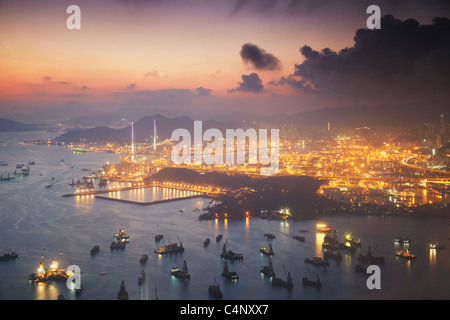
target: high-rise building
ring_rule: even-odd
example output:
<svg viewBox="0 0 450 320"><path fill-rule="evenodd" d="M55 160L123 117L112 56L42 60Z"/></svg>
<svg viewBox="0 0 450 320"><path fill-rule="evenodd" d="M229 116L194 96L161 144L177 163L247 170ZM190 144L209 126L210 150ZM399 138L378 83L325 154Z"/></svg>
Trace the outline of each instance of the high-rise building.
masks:
<svg viewBox="0 0 450 320"><path fill-rule="evenodd" d="M446 132L446 126L444 114L441 114L440 117L438 132L437 139L437 148L441 148L442 147L447 143Z"/></svg>

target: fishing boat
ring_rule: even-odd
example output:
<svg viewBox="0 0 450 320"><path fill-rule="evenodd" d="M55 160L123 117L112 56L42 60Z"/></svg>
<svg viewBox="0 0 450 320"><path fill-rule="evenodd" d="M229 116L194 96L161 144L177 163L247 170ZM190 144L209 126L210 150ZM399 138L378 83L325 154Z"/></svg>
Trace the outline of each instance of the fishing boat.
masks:
<svg viewBox="0 0 450 320"><path fill-rule="evenodd" d="M329 263L327 259L323 259L319 257L315 257L311 258L305 258L305 263L311 264L315 266L320 266L325 267L329 266Z"/></svg>
<svg viewBox="0 0 450 320"><path fill-rule="evenodd" d="M396 251L396 256L399 257L409 260L417 258L415 257L417 256L409 252L409 250L398 250L400 251Z"/></svg>
<svg viewBox="0 0 450 320"><path fill-rule="evenodd" d="M273 251L271 243L269 243L269 248L262 248L260 249L260 253L264 254L265 255L274 255L274 251Z"/></svg>
<svg viewBox="0 0 450 320"><path fill-rule="evenodd" d="M215 283L216 284L208 286L208 294L217 299L219 299L223 297L223 295L221 291L220 287L215 278L214 277Z"/></svg>
<svg viewBox="0 0 450 320"><path fill-rule="evenodd" d="M142 270L139 275L138 278L138 283L139 285L143 283L145 279L145 272L146 271Z"/></svg>
<svg viewBox="0 0 450 320"><path fill-rule="evenodd" d="M275 272L274 272L272 264L270 260L269 261L269 266L261 266L260 271L264 276L273 277L275 276Z"/></svg>
<svg viewBox="0 0 450 320"><path fill-rule="evenodd" d="M191 278L190 277L190 275L188 271L186 260L184 260L183 265L184 266L181 266L175 261L178 265L178 267L175 267L171 269L171 275L179 279L183 279L182 280Z"/></svg>
<svg viewBox="0 0 450 320"><path fill-rule="evenodd" d="M228 263L226 260L224 267L224 268L222 272L222 276L229 280L235 280L239 279L239 277L237 273L233 271L229 271Z"/></svg>
<svg viewBox="0 0 450 320"><path fill-rule="evenodd" d="M93 255L97 254L99 252L100 248L98 245L96 245L90 250L90 254Z"/></svg>

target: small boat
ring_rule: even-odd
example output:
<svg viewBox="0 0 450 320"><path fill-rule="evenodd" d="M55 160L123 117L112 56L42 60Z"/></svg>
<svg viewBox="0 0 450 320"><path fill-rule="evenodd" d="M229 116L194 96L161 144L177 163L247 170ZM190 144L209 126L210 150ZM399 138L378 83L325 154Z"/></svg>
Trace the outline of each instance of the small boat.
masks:
<svg viewBox="0 0 450 320"><path fill-rule="evenodd" d="M348 251L352 253L354 253L356 250L357 249L348 242L345 243L339 243L338 248L340 249L338 250L343 250Z"/></svg>
<svg viewBox="0 0 450 320"><path fill-rule="evenodd" d="M318 275L317 274L317 279L314 281L307 278L309 277L304 277L302 280L302 282L303 286L314 286L312 287L320 288L321 287L321 283Z"/></svg>
<svg viewBox="0 0 450 320"><path fill-rule="evenodd" d="M208 289L208 294L217 299L219 299L223 297L223 295L221 291L220 287L216 280L217 279L213 279L215 280L215 285L210 285Z"/></svg>
<svg viewBox="0 0 450 320"><path fill-rule="evenodd" d="M325 259L331 259L339 261L343 260L342 259L342 257L339 251L336 253L335 253L332 251L325 251L324 254L323 253Z"/></svg>
<svg viewBox="0 0 450 320"><path fill-rule="evenodd" d="M417 256L409 252L409 250L404 250L406 251L400 250L396 252L396 256L399 257L409 260L417 258L415 257Z"/></svg>
<svg viewBox="0 0 450 320"><path fill-rule="evenodd" d="M90 250L90 254L93 255L97 254L99 252L100 248L98 245L96 245Z"/></svg>
<svg viewBox="0 0 450 320"><path fill-rule="evenodd" d="M275 276L275 273L273 269L271 261L269 259L269 266L261 266L260 271L264 276L273 277Z"/></svg>
<svg viewBox="0 0 450 320"><path fill-rule="evenodd" d="M163 237L163 235L161 234L157 234L155 237L155 241L157 242L161 240Z"/></svg>
<svg viewBox="0 0 450 320"><path fill-rule="evenodd" d="M139 275L138 278L138 284L142 284L144 282L145 278L145 272L146 271L142 270Z"/></svg>
<svg viewBox="0 0 450 320"><path fill-rule="evenodd" d="M204 242L204 246L208 246L210 244L210 240L208 237Z"/></svg>
<svg viewBox="0 0 450 320"><path fill-rule="evenodd" d="M271 243L269 243L269 248L262 248L260 249L260 253L267 255L274 255L274 251L273 251Z"/></svg>
<svg viewBox="0 0 450 320"><path fill-rule="evenodd" d="M304 242L305 241L305 237L303 236L298 235L294 235L293 237L296 241L297 240L301 242Z"/></svg>
<svg viewBox="0 0 450 320"><path fill-rule="evenodd" d="M275 239L276 235L273 233L266 233L263 235L267 238L271 239Z"/></svg>
<svg viewBox="0 0 450 320"><path fill-rule="evenodd" d="M410 239L406 238L396 237L395 239L394 237L394 241L395 243L404 244L408 244L410 243Z"/></svg>
<svg viewBox="0 0 450 320"><path fill-rule="evenodd" d="M445 246L441 244L437 243L430 243L429 247L431 251L432 250L437 250L445 248Z"/></svg>
<svg viewBox="0 0 450 320"><path fill-rule="evenodd" d="M46 188L49 188L53 186L52 184L48 184L47 183Z"/></svg>
<svg viewBox="0 0 450 320"><path fill-rule="evenodd" d="M346 235L345 237L345 241L350 243L351 244L356 246L359 247L361 246L361 240L359 239L354 239L349 236L351 235Z"/></svg>
<svg viewBox="0 0 450 320"><path fill-rule="evenodd" d="M118 249L122 250L125 249L126 243L126 242L119 241L121 242L112 241L110 245L110 249L113 250Z"/></svg>
<svg viewBox="0 0 450 320"><path fill-rule="evenodd" d="M17 257L18 259L18 254L13 250L12 249L11 253L6 253L2 255L4 256L0 256L0 261L4 261L15 260Z"/></svg>
<svg viewBox="0 0 450 320"><path fill-rule="evenodd" d="M286 272L286 271L283 265L283 268L285 272L287 280L286 281L281 279L282 278L273 277L271 282L272 284L272 286L285 287L289 289L291 289L293 286L293 282L291 277L290 272Z"/></svg>
<svg viewBox="0 0 450 320"><path fill-rule="evenodd" d="M223 235L222 234L218 234L216 237L216 241L219 242L223 237Z"/></svg>
<svg viewBox="0 0 450 320"><path fill-rule="evenodd" d="M183 265L184 266L181 266L175 261L178 265L180 267L175 267L171 269L171 275L179 279L183 279L182 280L191 278L190 277L190 275L188 271L186 260L184 260Z"/></svg>
<svg viewBox="0 0 450 320"><path fill-rule="evenodd" d="M145 255L142 255L140 259L140 263L142 264L146 263L148 259L148 255L144 254Z"/></svg>
<svg viewBox="0 0 450 320"><path fill-rule="evenodd" d="M229 271L228 264L228 263L226 260L222 274L226 279L231 280L235 280L239 279L239 277L237 273L233 271Z"/></svg>
<svg viewBox="0 0 450 320"><path fill-rule="evenodd" d="M329 266L329 263L327 259L323 259L319 257L314 257L312 258L305 258L305 263L307 263L311 264L315 266L320 266L325 267Z"/></svg>

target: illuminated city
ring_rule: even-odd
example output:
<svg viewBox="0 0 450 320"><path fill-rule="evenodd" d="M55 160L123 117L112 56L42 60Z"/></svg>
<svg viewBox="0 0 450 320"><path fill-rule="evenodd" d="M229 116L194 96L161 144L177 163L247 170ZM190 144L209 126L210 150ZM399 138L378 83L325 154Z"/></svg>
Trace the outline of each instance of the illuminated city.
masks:
<svg viewBox="0 0 450 320"><path fill-rule="evenodd" d="M375 1L369 5L359 0L161 0L37 1L15 0L1 2L0 145L0 300L157 300L169 317L255 315L278 318L288 305L298 309L300 300L449 300L450 273L450 109L450 5L442 0Z"/></svg>

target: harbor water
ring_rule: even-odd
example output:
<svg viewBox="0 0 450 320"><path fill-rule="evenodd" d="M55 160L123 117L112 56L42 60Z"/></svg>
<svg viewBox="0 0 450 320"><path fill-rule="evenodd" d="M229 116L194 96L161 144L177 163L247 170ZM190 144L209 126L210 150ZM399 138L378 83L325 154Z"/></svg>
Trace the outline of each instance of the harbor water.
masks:
<svg viewBox="0 0 450 320"><path fill-rule="evenodd" d="M39 145L19 146L18 141L49 137L50 132L34 133L9 133L0 135L0 160L9 164L0 168L1 174L13 173L17 163L35 162L28 176L0 182L0 255L14 250L19 256L15 261L0 261L0 300L32 300L55 299L61 294L67 299L116 299L122 279L130 299L193 300L211 300L207 288L217 281L223 293L223 299L236 300L361 299L450 299L450 225L434 220L405 217L373 216L348 216L326 217L314 220L279 221L250 218L243 220L198 220L201 210L210 204L209 198L194 198L146 206L97 198L93 196L61 197L74 191L68 182L88 174L87 169L100 169L105 162L119 162L119 155L103 152L74 153L66 147ZM322 255L322 244L326 233L316 232L316 225L320 222L336 228L338 240L343 240L346 233L361 240L361 246L353 254L342 252L342 261L329 260L330 265L326 268L305 264L304 259ZM37 269L43 256L46 265L56 259L62 267L77 265L81 270L82 293L78 296L62 282L30 283L27 277ZM381 267L381 289L367 289L367 275L355 272L359 252L366 254L370 245L374 256L385 256L385 262ZM121 196L126 200L149 201L168 197L187 197L190 193L147 188L128 191ZM238 272L239 280L229 281L221 276L225 261L220 256L225 241L229 250L243 254L243 261L228 262L230 271ZM270 258L277 278L286 279L285 271L290 273L294 284L292 290L271 286L271 279L260 274L260 267L267 264ZM410 261L396 257L394 252L404 247L393 242L395 237L410 238L409 250L418 256L415 260ZM131 238L124 250L110 250L109 246L115 234L123 227ZM182 241L184 252L161 256L154 252L157 246ZM192 277L186 281L170 276L170 269L182 264L184 260ZM313 279L318 275L322 283L321 289L302 286L302 277ZM268 246L269 241L275 253L271 258L260 253L260 248ZM447 247L440 250L429 250L429 242L439 242ZM142 284L137 284L140 270L145 270L146 278ZM90 249L95 245L101 246L99 253L91 257ZM297 241L292 237L297 234L304 236L305 242ZM144 253L150 258L142 265L139 260ZM275 239L266 239L264 233L275 233ZM156 234L163 234L163 240L155 242ZM217 243L215 237L222 233L223 239ZM203 243L206 238L212 239L207 247Z"/></svg>

